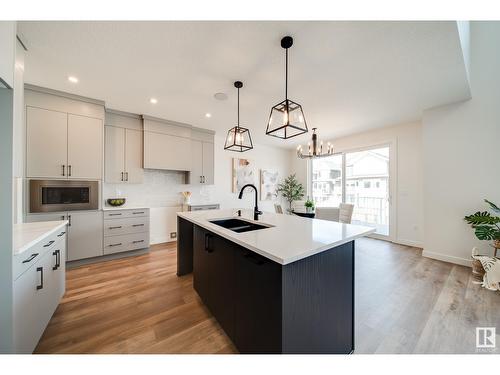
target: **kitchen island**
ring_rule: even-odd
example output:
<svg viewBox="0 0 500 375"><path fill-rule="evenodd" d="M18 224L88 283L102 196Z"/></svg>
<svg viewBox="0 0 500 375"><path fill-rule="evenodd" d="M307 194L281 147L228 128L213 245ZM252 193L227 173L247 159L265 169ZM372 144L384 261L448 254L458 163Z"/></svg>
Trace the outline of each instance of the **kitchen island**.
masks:
<svg viewBox="0 0 500 375"><path fill-rule="evenodd" d="M253 211L243 209L241 217L236 217L235 210L213 210L198 212L178 212L178 277L193 272L193 286L202 300L241 353L351 353L354 349L354 239L374 232L372 228L288 215L264 213L259 221L252 220Z"/></svg>

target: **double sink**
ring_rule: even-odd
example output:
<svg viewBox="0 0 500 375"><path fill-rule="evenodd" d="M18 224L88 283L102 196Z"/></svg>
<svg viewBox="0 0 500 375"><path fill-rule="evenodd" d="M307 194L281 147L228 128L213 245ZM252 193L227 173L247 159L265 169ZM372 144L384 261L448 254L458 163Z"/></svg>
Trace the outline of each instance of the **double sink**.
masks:
<svg viewBox="0 0 500 375"><path fill-rule="evenodd" d="M264 229L273 227L269 225L264 225L239 219L233 218L225 219L211 220L210 222L214 224L233 231L239 233L247 232L252 231Z"/></svg>

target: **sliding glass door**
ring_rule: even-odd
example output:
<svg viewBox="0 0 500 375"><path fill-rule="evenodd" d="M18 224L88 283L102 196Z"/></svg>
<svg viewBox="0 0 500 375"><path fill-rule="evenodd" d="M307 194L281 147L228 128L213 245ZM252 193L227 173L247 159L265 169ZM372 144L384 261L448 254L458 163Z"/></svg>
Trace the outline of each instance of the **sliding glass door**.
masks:
<svg viewBox="0 0 500 375"><path fill-rule="evenodd" d="M341 202L354 204L352 223L376 228L376 234L383 236L390 236L390 146L385 146L337 154L324 158L311 160L311 181L310 192L317 207L337 207Z"/></svg>

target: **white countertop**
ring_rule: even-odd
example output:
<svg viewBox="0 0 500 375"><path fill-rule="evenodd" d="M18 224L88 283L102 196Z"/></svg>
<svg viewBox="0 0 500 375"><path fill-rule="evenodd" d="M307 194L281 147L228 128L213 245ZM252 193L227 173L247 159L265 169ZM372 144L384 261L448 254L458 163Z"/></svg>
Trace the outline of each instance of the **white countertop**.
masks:
<svg viewBox="0 0 500 375"><path fill-rule="evenodd" d="M61 221L56 221L38 222L28 223L14 224L13 229L13 254L16 255L20 254L45 238L62 229L69 223L66 219Z"/></svg>
<svg viewBox="0 0 500 375"><path fill-rule="evenodd" d="M258 224L274 226L269 228L241 233L234 232L210 222L210 220L230 218L236 218L235 213L237 209L217 210L186 212L179 212L177 215L227 239L281 264L288 264L321 252L374 232L376 229L363 226L347 224L323 220L305 218L294 215L277 214L264 212L259 218ZM253 222L253 210L242 210L242 219Z"/></svg>
<svg viewBox="0 0 500 375"><path fill-rule="evenodd" d="M109 206L105 206L101 209L104 211L108 211L113 210L113 211L118 210L122 210L141 209L149 209L148 207L140 206L131 206L133 205L128 206L125 204L126 205L115 207Z"/></svg>

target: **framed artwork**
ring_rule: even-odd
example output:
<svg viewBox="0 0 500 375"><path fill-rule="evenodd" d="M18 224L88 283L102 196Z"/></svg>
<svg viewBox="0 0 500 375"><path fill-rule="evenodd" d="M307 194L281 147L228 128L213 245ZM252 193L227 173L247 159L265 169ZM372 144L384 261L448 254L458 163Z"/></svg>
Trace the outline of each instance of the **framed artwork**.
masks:
<svg viewBox="0 0 500 375"><path fill-rule="evenodd" d="M238 193L245 184L255 184L255 172L254 168L253 161L247 159L233 158L233 170L232 177L233 175L232 188L232 193Z"/></svg>
<svg viewBox="0 0 500 375"><path fill-rule="evenodd" d="M272 170L262 169L260 175L260 188L261 200L264 201L272 200L276 200L277 196L278 196L277 192L278 178L278 171Z"/></svg>

